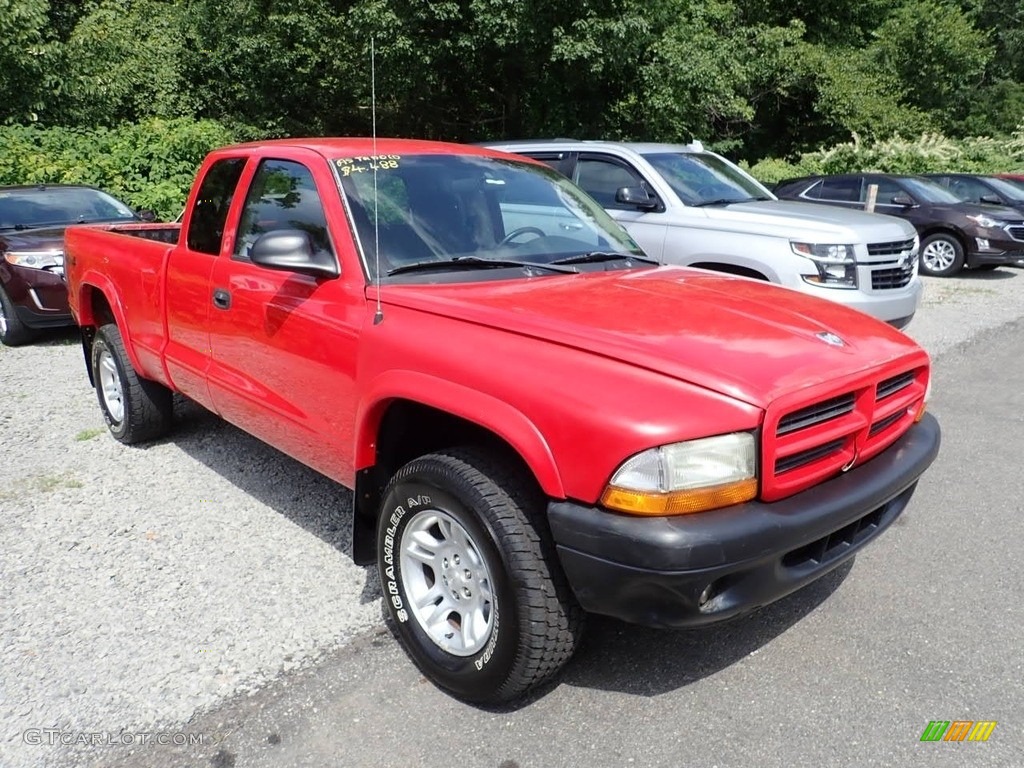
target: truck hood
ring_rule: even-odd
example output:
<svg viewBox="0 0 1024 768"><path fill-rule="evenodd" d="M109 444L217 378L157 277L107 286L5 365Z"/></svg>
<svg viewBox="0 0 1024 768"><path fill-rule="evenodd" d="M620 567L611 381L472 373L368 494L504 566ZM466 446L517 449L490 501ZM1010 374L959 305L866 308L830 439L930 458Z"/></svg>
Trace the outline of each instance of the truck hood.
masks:
<svg viewBox="0 0 1024 768"><path fill-rule="evenodd" d="M766 283L681 267L667 267L453 284L383 286L383 302L559 344L655 371L763 408L781 394L864 370L909 354L923 354L918 345L902 333L853 309ZM827 333L840 337L841 347L828 342ZM501 355L500 338L496 338L492 354Z"/></svg>
<svg viewBox="0 0 1024 768"><path fill-rule="evenodd" d="M891 242L914 238L915 232L913 225L897 217L817 204L783 200L766 200L705 207L708 219L760 234L771 234L797 241L802 239L822 243L868 243Z"/></svg>

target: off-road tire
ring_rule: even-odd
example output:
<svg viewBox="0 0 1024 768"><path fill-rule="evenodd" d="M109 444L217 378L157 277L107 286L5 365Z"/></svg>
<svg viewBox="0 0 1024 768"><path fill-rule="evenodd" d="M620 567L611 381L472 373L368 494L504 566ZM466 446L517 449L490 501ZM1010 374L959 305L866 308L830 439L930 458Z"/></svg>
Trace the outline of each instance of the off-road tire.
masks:
<svg viewBox="0 0 1024 768"><path fill-rule="evenodd" d="M412 461L398 471L385 490L377 532L378 562L385 603L396 633L411 658L425 676L460 699L479 704L494 704L513 700L555 675L572 656L582 633L583 615L558 563L545 516L545 498L526 473L482 449L467 447L427 455ZM416 613L414 595L424 596L424 584L450 585L439 554L429 564L403 557L403 546L415 546L433 516L462 531L479 556L480 571L490 578L491 628L475 650L471 642L454 653L438 644ZM444 614L446 603L422 608L421 617L435 608L447 617L429 630L443 634L456 616L462 626L458 605L448 597L453 613ZM459 582L460 588L478 587L475 581Z"/></svg>
<svg viewBox="0 0 1024 768"><path fill-rule="evenodd" d="M173 416L173 396L170 390L158 383L138 376L129 359L118 327L114 323L101 326L95 337L91 351L91 364L96 392L105 421L113 437L122 443L133 444L156 439L169 431ZM120 408L116 407L119 396Z"/></svg>

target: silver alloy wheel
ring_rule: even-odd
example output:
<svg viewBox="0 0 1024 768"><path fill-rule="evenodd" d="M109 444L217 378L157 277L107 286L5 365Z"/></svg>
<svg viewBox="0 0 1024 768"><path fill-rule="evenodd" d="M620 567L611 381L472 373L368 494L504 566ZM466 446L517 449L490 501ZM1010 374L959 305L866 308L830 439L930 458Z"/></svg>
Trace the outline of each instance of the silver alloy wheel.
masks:
<svg viewBox="0 0 1024 768"><path fill-rule="evenodd" d="M940 272L949 268L954 262L956 258L956 251L954 245L949 240L943 239L936 239L926 245L922 253L922 259L927 268L931 271Z"/></svg>
<svg viewBox="0 0 1024 768"><path fill-rule="evenodd" d="M8 320L5 312L1 306L0 309L0 336L6 336L8 329Z"/></svg>
<svg viewBox="0 0 1024 768"><path fill-rule="evenodd" d="M495 611L490 570L480 548L463 526L451 516L439 509L420 510L412 517L402 533L400 548L400 563L403 585L412 615L431 640L444 651L460 657L471 656L484 648L493 631Z"/></svg>
<svg viewBox="0 0 1024 768"><path fill-rule="evenodd" d="M115 423L120 424L124 417L124 404L122 384L117 368L115 360L108 350L102 349L99 353L98 365L103 402L111 418Z"/></svg>

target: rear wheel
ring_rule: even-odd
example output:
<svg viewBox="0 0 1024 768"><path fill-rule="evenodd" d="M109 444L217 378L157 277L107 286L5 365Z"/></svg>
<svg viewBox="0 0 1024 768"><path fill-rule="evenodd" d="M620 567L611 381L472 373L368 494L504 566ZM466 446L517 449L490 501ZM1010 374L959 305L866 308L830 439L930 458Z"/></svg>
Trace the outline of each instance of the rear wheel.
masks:
<svg viewBox="0 0 1024 768"><path fill-rule="evenodd" d="M2 288L0 288L0 342L8 346L19 346L27 343L35 337L35 333L21 321L16 312L13 303Z"/></svg>
<svg viewBox="0 0 1024 768"><path fill-rule="evenodd" d="M479 449L465 448L428 455L410 462L395 475L385 493L378 525L378 561L386 604L397 634L415 664L433 682L462 699L480 704L512 700L556 674L573 654L582 630L582 614L558 564L543 515L543 497L530 480Z"/></svg>
<svg viewBox="0 0 1024 768"><path fill-rule="evenodd" d="M112 435L122 443L129 444L151 440L161 436L170 428L173 412L173 397L170 390L158 383L138 376L127 355L119 329L113 323L100 327L92 346L91 362L96 392L105 420Z"/></svg>
<svg viewBox="0 0 1024 768"><path fill-rule="evenodd" d="M955 235L944 233L936 233L925 238L921 245L920 258L921 270L923 274L934 276L950 276L959 272L963 269L965 261L963 246Z"/></svg>

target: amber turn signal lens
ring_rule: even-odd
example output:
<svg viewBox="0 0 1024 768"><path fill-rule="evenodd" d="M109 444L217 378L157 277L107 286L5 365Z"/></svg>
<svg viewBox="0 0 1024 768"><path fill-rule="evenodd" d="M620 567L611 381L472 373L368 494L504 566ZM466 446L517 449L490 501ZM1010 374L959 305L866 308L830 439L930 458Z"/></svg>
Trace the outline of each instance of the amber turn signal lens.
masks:
<svg viewBox="0 0 1024 768"><path fill-rule="evenodd" d="M700 489L682 490L662 493L635 491L619 488L615 486L608 486L601 497L601 504L607 508L633 515L660 516L690 514L733 505L754 499L757 492L757 481L754 477L734 482Z"/></svg>
<svg viewBox="0 0 1024 768"><path fill-rule="evenodd" d="M914 418L914 422L917 423L921 421L925 413L926 409L926 401L922 401L919 406L918 410Z"/></svg>

